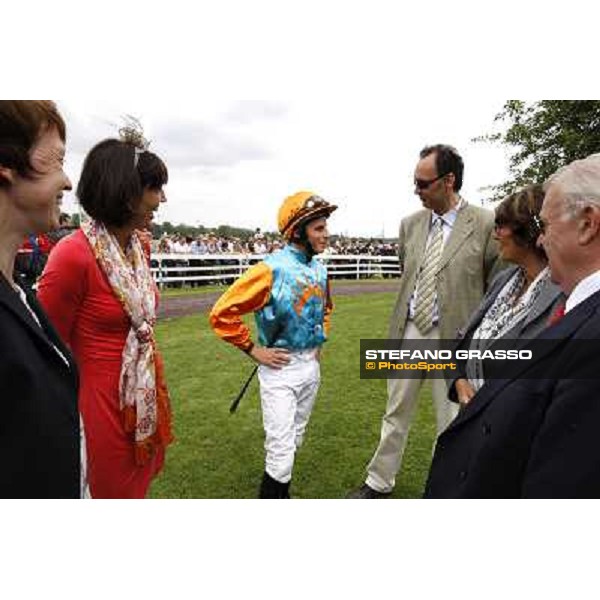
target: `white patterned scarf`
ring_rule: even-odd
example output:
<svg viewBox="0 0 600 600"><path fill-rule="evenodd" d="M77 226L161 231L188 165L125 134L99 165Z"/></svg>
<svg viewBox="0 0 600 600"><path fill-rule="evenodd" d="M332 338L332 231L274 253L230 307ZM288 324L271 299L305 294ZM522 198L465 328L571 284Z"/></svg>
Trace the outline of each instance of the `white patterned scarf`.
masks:
<svg viewBox="0 0 600 600"><path fill-rule="evenodd" d="M170 405L163 377L162 362L156 348L154 330L156 319L156 287L140 239L134 231L127 249L123 251L115 237L99 221L91 221L82 227L98 263L105 274L113 291L121 303L130 320L131 326L123 349L119 388L119 398L126 431L134 432L137 462L142 465L152 456L157 445L165 446L172 441L170 425Z"/></svg>
<svg viewBox="0 0 600 600"><path fill-rule="evenodd" d="M524 269L519 268L501 289L482 319L472 338L470 349L484 350L489 348L494 341L504 336L527 317L538 297L549 281L549 270L547 267L540 272L524 293L523 291L526 281ZM483 371L483 362L477 359L470 359L467 365L467 376L473 388L477 391L486 383Z"/></svg>

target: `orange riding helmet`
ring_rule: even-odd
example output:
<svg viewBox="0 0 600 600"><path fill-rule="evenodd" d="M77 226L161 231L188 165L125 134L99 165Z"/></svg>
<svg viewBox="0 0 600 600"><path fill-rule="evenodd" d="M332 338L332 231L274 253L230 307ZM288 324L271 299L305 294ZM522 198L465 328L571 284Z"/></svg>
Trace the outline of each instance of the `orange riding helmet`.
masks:
<svg viewBox="0 0 600 600"><path fill-rule="evenodd" d="M314 193L307 191L302 191L286 198L283 202L278 213L278 227L280 232L286 240L290 241L294 232L298 227L307 222L322 217L327 217L338 208L337 205L332 205Z"/></svg>

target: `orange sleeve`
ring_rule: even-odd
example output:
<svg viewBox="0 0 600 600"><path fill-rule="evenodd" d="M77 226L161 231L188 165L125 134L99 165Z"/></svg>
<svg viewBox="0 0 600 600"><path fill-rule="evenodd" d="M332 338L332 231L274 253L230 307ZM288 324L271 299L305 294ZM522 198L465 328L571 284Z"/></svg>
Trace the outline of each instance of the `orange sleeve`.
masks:
<svg viewBox="0 0 600 600"><path fill-rule="evenodd" d="M242 350L247 351L252 345L249 329L244 323L241 317L245 314L256 311L266 305L269 300L272 286L273 278L271 269L265 263L260 263L251 267L238 279L228 289L218 300L213 307L209 317L210 325L218 336Z"/></svg>
<svg viewBox="0 0 600 600"><path fill-rule="evenodd" d="M324 313L324 332L328 338L331 325L331 316L334 307L331 295L330 286L330 281L328 277L326 284L326 295Z"/></svg>

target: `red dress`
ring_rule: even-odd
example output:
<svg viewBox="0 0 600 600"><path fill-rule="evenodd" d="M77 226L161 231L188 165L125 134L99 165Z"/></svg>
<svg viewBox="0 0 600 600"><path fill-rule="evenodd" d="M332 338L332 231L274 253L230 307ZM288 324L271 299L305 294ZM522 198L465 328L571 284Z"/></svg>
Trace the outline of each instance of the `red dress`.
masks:
<svg viewBox="0 0 600 600"><path fill-rule="evenodd" d="M132 434L126 433L120 408L118 391L122 352L130 327L129 319L95 258L85 235L80 230L59 241L53 250L39 283L38 298L62 338L70 347L77 361L80 372L79 406L83 419L87 443L88 471L91 495L96 498L144 498L153 478L163 466L165 451L161 449L143 466L136 464Z"/></svg>

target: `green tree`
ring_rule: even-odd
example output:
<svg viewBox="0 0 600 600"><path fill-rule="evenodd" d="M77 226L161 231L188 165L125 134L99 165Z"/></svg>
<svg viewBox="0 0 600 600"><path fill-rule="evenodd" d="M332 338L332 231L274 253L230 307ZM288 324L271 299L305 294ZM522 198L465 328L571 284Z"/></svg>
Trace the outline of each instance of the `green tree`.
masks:
<svg viewBox="0 0 600 600"><path fill-rule="evenodd" d="M557 100L545 100L529 103L519 100L508 100L501 111L494 119L494 123L505 123L505 130L484 135L472 140L478 142L501 143L514 149L508 163L511 179L501 184L487 188L492 194L489 200L498 200L518 188L531 183L541 183L559 168L573 161L600 151L600 101L590 100L565 101Z"/></svg>
<svg viewBox="0 0 600 600"><path fill-rule="evenodd" d="M226 225L219 225L215 232L217 236L225 237L228 238L233 237L237 237L241 239L249 239L254 233L254 231L249 229Z"/></svg>
<svg viewBox="0 0 600 600"><path fill-rule="evenodd" d="M172 234L175 230L175 227L168 221L164 221L162 224L162 232L167 233L168 235Z"/></svg>

